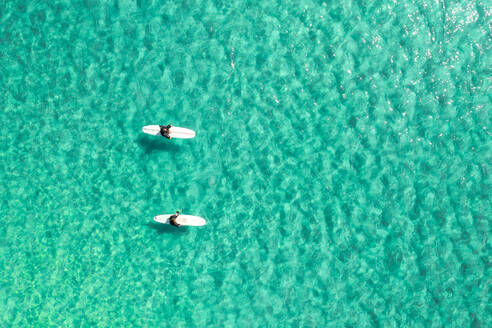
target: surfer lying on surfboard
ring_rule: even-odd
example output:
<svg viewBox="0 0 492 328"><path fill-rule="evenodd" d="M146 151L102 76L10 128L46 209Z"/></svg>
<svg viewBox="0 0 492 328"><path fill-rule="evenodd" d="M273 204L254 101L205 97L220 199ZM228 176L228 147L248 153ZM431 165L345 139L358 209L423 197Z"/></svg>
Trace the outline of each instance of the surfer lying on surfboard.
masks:
<svg viewBox="0 0 492 328"><path fill-rule="evenodd" d="M172 138L169 133L169 129L173 126L170 124L166 126L160 125L159 124L160 130L160 134L165 137L169 139L171 139Z"/></svg>
<svg viewBox="0 0 492 328"><path fill-rule="evenodd" d="M174 226L178 227L182 226L180 224L176 222L176 220L179 215L179 211L176 211L176 214L175 214L171 216L170 215L169 223Z"/></svg>
<svg viewBox="0 0 492 328"><path fill-rule="evenodd" d="M168 124L170 125L148 125L143 127L142 130L144 133L156 136L162 136L174 139L190 139L195 137L195 131L186 128L178 127Z"/></svg>
<svg viewBox="0 0 492 328"><path fill-rule="evenodd" d="M181 226L202 226L206 224L206 223L205 219L201 218L201 217L183 214L182 214L178 211L177 210L176 214L164 214L155 216L154 219L157 222L164 224L172 224L171 221L171 217L175 217L172 221Z"/></svg>

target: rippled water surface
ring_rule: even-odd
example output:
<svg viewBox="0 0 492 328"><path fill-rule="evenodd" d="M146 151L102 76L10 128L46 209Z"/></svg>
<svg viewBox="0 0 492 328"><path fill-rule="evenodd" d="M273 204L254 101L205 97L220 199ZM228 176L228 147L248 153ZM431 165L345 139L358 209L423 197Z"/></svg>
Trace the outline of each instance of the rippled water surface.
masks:
<svg viewBox="0 0 492 328"><path fill-rule="evenodd" d="M0 326L32 327L205 327L492 327L491 222L492 214L491 7L488 1L197 1L3 1L0 16ZM155 224L152 216L177 210L206 218L206 227L177 228ZM193 140L171 140L142 134L141 126L161 123L191 128L198 133Z"/></svg>

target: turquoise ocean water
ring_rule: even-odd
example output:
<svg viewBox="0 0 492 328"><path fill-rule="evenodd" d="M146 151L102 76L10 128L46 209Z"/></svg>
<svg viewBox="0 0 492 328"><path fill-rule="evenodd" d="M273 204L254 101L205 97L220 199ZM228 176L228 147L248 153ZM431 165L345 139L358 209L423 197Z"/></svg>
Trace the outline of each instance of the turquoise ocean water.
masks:
<svg viewBox="0 0 492 328"><path fill-rule="evenodd" d="M492 213L491 5L486 1L225 1L219 0L145 1L2 1L0 20L0 327L31 327L492 327L491 223ZM206 227L177 229L152 223L153 216L177 210L206 218ZM142 125L168 123L197 130L195 140L169 140L142 134Z"/></svg>

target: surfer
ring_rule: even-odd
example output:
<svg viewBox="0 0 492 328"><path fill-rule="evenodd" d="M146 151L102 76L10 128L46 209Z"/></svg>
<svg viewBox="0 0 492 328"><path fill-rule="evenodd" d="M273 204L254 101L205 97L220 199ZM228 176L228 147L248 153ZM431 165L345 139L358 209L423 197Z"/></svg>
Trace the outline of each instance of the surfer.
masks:
<svg viewBox="0 0 492 328"><path fill-rule="evenodd" d="M179 211L176 211L176 214L170 216L169 223L174 226L178 227L182 226L180 224L176 222L176 219L179 215L180 214Z"/></svg>
<svg viewBox="0 0 492 328"><path fill-rule="evenodd" d="M169 133L169 131L172 126L171 124L170 124L166 126L160 125L159 124L160 130L160 134L165 137L169 139L171 139L172 138Z"/></svg>

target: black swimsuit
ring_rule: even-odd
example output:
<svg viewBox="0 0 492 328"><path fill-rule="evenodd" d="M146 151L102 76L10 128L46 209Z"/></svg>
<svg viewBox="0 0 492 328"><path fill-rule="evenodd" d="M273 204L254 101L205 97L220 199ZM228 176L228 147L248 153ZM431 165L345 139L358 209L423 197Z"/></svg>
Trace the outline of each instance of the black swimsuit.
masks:
<svg viewBox="0 0 492 328"><path fill-rule="evenodd" d="M181 226L177 223L175 222L177 221L175 221L178 216L178 215L175 214L171 216L169 221L171 225L178 227Z"/></svg>
<svg viewBox="0 0 492 328"><path fill-rule="evenodd" d="M171 126L172 125L168 125L166 126L160 126L160 131L161 135L169 139L170 139L169 130Z"/></svg>

